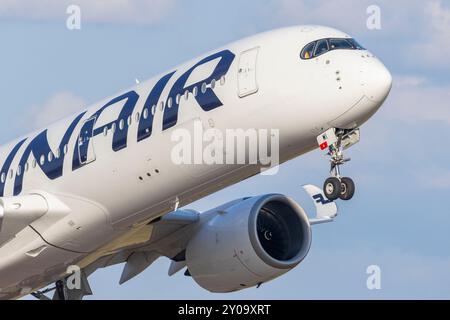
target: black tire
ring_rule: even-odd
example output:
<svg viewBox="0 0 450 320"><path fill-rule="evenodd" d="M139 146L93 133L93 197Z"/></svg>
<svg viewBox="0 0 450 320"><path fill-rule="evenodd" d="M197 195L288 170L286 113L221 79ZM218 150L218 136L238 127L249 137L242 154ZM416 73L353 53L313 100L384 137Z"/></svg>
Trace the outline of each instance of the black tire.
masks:
<svg viewBox="0 0 450 320"><path fill-rule="evenodd" d="M354 195L355 189L355 185L352 179L347 177L343 177L342 179L341 177L341 191L339 195L339 198L346 201L351 199Z"/></svg>
<svg viewBox="0 0 450 320"><path fill-rule="evenodd" d="M341 183L339 179L335 177L331 177L327 179L326 180L323 187L323 191L325 195L329 200L333 201L339 198L341 191Z"/></svg>

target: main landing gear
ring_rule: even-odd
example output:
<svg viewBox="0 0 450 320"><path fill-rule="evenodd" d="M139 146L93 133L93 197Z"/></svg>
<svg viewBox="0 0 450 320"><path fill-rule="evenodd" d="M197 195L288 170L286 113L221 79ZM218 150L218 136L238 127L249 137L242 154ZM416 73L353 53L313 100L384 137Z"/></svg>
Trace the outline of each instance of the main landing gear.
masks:
<svg viewBox="0 0 450 320"><path fill-rule="evenodd" d="M353 197L355 190L355 185L352 179L348 177L342 177L340 173L340 166L351 160L344 157L343 151L358 142L360 138L359 129L341 129L331 128L324 133L317 137L319 145L322 150L328 149L328 154L331 158L330 161L331 165L330 172L330 177L324 182L323 191L325 195L329 200L333 201L339 198L343 200L349 200Z"/></svg>

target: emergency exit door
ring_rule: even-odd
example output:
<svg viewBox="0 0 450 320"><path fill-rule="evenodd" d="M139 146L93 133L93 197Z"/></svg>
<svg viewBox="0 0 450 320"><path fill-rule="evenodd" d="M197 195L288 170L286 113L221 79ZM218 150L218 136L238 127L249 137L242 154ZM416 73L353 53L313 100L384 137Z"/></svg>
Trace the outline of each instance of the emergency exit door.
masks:
<svg viewBox="0 0 450 320"><path fill-rule="evenodd" d="M78 148L80 163L84 165L96 160L96 156L95 154L93 141L94 131L94 126L96 121L96 117L92 117L84 122L81 132L78 139Z"/></svg>
<svg viewBox="0 0 450 320"><path fill-rule="evenodd" d="M258 47L242 52L239 59L238 76L238 95L242 98L249 95L256 93L258 90L257 77L256 70L259 47Z"/></svg>

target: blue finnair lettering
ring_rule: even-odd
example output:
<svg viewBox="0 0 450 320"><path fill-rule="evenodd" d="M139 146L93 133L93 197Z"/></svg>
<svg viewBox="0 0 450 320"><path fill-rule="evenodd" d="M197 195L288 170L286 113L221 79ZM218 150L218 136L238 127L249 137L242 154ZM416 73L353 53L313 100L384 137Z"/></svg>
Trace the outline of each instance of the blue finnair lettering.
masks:
<svg viewBox="0 0 450 320"><path fill-rule="evenodd" d="M163 118L163 131L173 126L177 123L178 117L179 102L176 98L177 95L183 95L186 90L192 91L194 87L200 87L204 83L209 83L213 80L218 81L221 77L227 73L235 57L233 53L228 50L223 50L223 51L213 54L203 59L183 74L174 84L170 91L168 99L172 99L173 103L172 108L165 108ZM194 70L200 66L218 58L221 58L211 75L207 78L190 85L186 87L186 82ZM205 92L196 96L195 98L200 106L205 111L209 111L221 106L222 106L222 103L211 88L207 88Z"/></svg>
<svg viewBox="0 0 450 320"><path fill-rule="evenodd" d="M170 78L172 77L175 71L164 76L159 80L151 91L144 105L142 114L142 116L144 112L148 113L148 117L141 116L138 127L138 133L137 142L147 138L151 135L152 131L153 121L154 115L152 111L152 107L156 105L160 98L162 92Z"/></svg>
<svg viewBox="0 0 450 320"><path fill-rule="evenodd" d="M37 164L48 178L53 180L63 175L63 167L65 155L64 152L64 147L69 141L76 126L85 113L84 111L74 119L65 133L59 145L59 154L53 155L53 160L48 162L46 158L41 164L40 157L44 157L47 158L50 153L53 153L49 145L47 137L47 129L46 129L36 136L29 144L22 155L19 165L23 168L28 160L31 152L36 160L37 158ZM14 195L18 195L22 190L23 178L24 174L16 174L14 185Z"/></svg>
<svg viewBox="0 0 450 320"><path fill-rule="evenodd" d="M313 196L313 199L316 200L316 203L321 203L319 204L325 205L329 203L330 203L334 202L331 200L325 199L323 195L321 194L317 194Z"/></svg>
<svg viewBox="0 0 450 320"><path fill-rule="evenodd" d="M23 139L14 146L14 147L7 157L5 162L2 167L1 172L1 176L5 178L0 179L0 196L4 196L4 191L6 180L6 178L12 162L15 156L20 148L26 140L27 139Z"/></svg>
<svg viewBox="0 0 450 320"><path fill-rule="evenodd" d="M130 91L122 95L111 100L91 116L88 121L85 122L80 132L80 139L77 140L74 150L72 169L74 170L78 169L86 164L85 161L87 158L88 147L92 137L102 134L105 128L110 129L114 123L118 128L122 123L123 127L121 130L115 130L112 141L112 148L114 151L118 151L126 147L127 143L128 129L129 127L127 119L131 116L138 100L140 96L134 91ZM93 128L96 123L104 110L122 101L125 100L125 103L117 119L97 128ZM84 147L80 146L81 143Z"/></svg>
<svg viewBox="0 0 450 320"><path fill-rule="evenodd" d="M127 147L129 119L132 115L139 99L139 95L134 91L129 91L113 99L103 106L93 114L86 118L82 124L73 149L72 170L78 169L89 163L89 146L92 142L92 138L115 126L118 130L114 130L112 141L112 150L116 152ZM224 50L206 57L182 74L174 83L166 100L166 106L169 99L172 99L172 106L164 109L162 126L164 131L177 124L180 100L175 97L180 97L187 91L193 92L194 86L202 92L194 97L203 111L210 111L223 105L214 92L214 88L204 86L204 84L210 84L213 80L217 81L228 72L235 57L231 51ZM70 124L59 145L58 153L54 155L49 144L46 129L41 132L31 140L25 148L19 162L20 168L25 168L30 157L33 156L43 173L51 180L57 179L63 175L63 166L66 153L64 151L81 120L86 115L86 111L79 114ZM138 142L150 137L152 133L154 115L151 109L160 101L162 93L170 80L177 71L173 71L163 76L153 87L146 100L138 123L137 138ZM209 77L187 86L187 82L192 73L199 67L217 59L218 63ZM117 119L99 127L95 127L104 110L108 108L122 103L121 110ZM9 153L1 169L1 174L6 177L11 166L19 151L25 144L27 137L16 144ZM21 194L23 187L24 169L15 173L13 195ZM0 179L0 196L4 196L6 179ZM147 116L141 116L145 112ZM52 157L50 162L48 156Z"/></svg>

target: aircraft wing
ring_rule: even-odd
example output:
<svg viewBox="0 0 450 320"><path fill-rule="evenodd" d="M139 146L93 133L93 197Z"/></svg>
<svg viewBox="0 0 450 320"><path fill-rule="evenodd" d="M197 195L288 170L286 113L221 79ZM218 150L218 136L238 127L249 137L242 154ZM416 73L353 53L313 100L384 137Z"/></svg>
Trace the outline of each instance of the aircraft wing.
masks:
<svg viewBox="0 0 450 320"><path fill-rule="evenodd" d="M184 251L191 236L192 232L191 225L199 220L199 213L193 210L178 210L168 213L162 217L148 223L141 227L141 232L148 232L148 241L135 245L125 247L114 253L102 257L85 268L87 276L92 273L97 269L125 262L121 277L119 283L122 284L138 275L148 267L161 256L165 256L171 258L174 262L184 260ZM176 273L171 266L172 274ZM182 267L177 270L178 271L184 267L183 263Z"/></svg>
<svg viewBox="0 0 450 320"><path fill-rule="evenodd" d="M50 194L38 191L27 194L18 196L6 197L0 197L0 246L1 246L16 236L16 234L35 221L45 215L58 216L70 213L70 209L56 197Z"/></svg>
<svg viewBox="0 0 450 320"><path fill-rule="evenodd" d="M148 231L148 240L140 244L122 248L117 252L103 257L91 265L86 268L91 269L96 269L126 262L119 283L121 284L133 278L143 271L161 256L165 256L171 259L172 261L167 274L171 276L185 267L185 250L188 242L192 235L193 231L192 224L199 220L199 212L192 210L178 210L169 213L155 220L148 223L140 229L143 232ZM335 203L326 199L321 189L313 185L304 185L303 187L314 202L316 211L316 217L308 219L311 225L324 223L333 221L337 214L337 207Z"/></svg>
<svg viewBox="0 0 450 320"><path fill-rule="evenodd" d="M147 268L160 257L163 256L170 258L172 261L167 274L171 276L186 267L185 257L186 247L196 230L197 223L200 218L200 213L193 210L176 210L154 220L147 222L136 228L128 234L124 235L124 238L118 240L116 244L117 249L111 250L104 249L99 252L110 252L90 259L91 263L81 263L84 271L87 277L97 269L121 263L125 263L119 282L121 284L125 283L139 274ZM333 221L337 214L337 207L335 203L326 199L321 189L313 185L302 186L314 202L316 210L316 216L313 218L309 218L309 224L314 225ZM145 239L144 241L127 241L127 237ZM230 202L219 209L223 209L236 202ZM89 294L90 289L85 291ZM127 246L126 243L133 243Z"/></svg>

